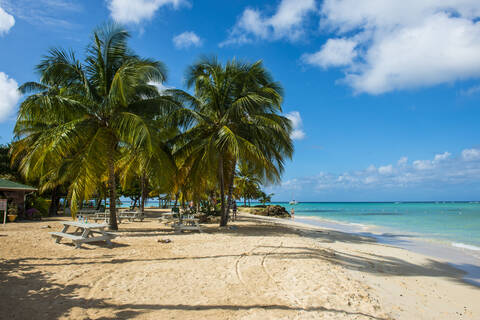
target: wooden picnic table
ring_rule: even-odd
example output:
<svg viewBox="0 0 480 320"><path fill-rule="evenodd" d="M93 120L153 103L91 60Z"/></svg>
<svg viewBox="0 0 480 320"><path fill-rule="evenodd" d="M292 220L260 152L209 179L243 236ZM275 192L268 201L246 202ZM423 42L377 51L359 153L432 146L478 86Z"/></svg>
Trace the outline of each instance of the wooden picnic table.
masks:
<svg viewBox="0 0 480 320"><path fill-rule="evenodd" d="M135 221L135 219L140 219L138 220L143 221L145 217L143 212L135 211L121 211L120 213L119 211L118 218L119 220L123 219L127 219L129 221Z"/></svg>
<svg viewBox="0 0 480 320"><path fill-rule="evenodd" d="M161 214L160 212L160 217L158 217L158 221L161 222L166 222L171 221L178 217L179 214L178 213L168 212L162 212Z"/></svg>
<svg viewBox="0 0 480 320"><path fill-rule="evenodd" d="M186 230L193 231L198 231L202 234L202 230L200 225L199 224L199 219L195 218L182 218L180 222L173 223L172 226L176 233L181 233L181 232Z"/></svg>
<svg viewBox="0 0 480 320"><path fill-rule="evenodd" d="M99 212L95 213L92 217L89 218L93 219L96 222L100 220L103 220L105 224L106 222L108 225L110 218L110 212L108 211L104 212ZM117 213L117 221L120 225L121 222L121 219L118 212Z"/></svg>
<svg viewBox="0 0 480 320"><path fill-rule="evenodd" d="M88 208L86 209L79 209L77 212L77 214L88 214L95 213L99 212L99 210L92 208Z"/></svg>
<svg viewBox="0 0 480 320"><path fill-rule="evenodd" d="M75 248L80 248L82 243L105 241L111 246L111 240L116 236L114 234L106 232L105 228L109 226L107 224L91 223L87 223L75 221L65 221L61 223L65 226L61 232L50 232L56 243L60 243L62 238L66 238L71 239L74 244L75 244ZM76 228L72 234L67 232L70 227Z"/></svg>

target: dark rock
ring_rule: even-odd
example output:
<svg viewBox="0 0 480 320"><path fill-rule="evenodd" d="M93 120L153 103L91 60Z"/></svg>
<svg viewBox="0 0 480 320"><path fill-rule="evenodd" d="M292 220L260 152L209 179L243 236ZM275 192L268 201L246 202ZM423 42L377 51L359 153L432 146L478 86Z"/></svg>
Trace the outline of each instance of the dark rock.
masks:
<svg viewBox="0 0 480 320"><path fill-rule="evenodd" d="M270 205L272 206L268 206L264 209L258 211L253 214L256 214L264 216L269 216L285 218L290 218L291 216L289 212L282 206L276 205Z"/></svg>

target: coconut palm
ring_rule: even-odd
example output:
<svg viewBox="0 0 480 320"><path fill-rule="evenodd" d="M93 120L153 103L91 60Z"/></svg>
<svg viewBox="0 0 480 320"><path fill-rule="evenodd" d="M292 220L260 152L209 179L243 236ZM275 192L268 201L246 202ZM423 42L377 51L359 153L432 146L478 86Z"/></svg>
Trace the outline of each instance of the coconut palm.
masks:
<svg viewBox="0 0 480 320"><path fill-rule="evenodd" d="M40 83L28 83L23 88L40 92L31 96L21 104L15 131L20 139L29 139L32 127L45 126L44 130L31 139L35 147L29 150L28 170L34 171L56 164L55 175L59 181L70 180L69 193L73 212L81 200L89 198L103 179L107 180L110 202L110 229L117 230L116 213L116 193L115 162L119 158L121 145L127 144L136 149L141 148L151 151L155 150L156 138L152 114L157 114L164 100L160 97L157 89L151 82L163 82L166 78L166 67L160 62L136 56L127 46L128 32L116 24L108 24L94 31L84 63L80 62L73 52L53 48L37 67L41 76ZM61 90L56 103L44 103L49 98L41 93L48 86L53 84Z"/></svg>
<svg viewBox="0 0 480 320"><path fill-rule="evenodd" d="M60 124L65 123L66 119L58 116L52 116L51 110L55 109L58 113L59 108L68 107L69 103L68 99L63 95L65 91L53 83L37 83L29 82L19 87L19 91L24 94L34 93L25 100L22 104L22 108L34 108L39 107L44 110L44 115L38 118L26 115L18 120L15 129L17 137L24 137L14 141L10 149L11 160L12 164L18 168L22 176L29 181L35 181L38 186L41 193L48 191L51 193L51 201L49 211L49 215L55 214L58 208L58 203L59 199L58 194L64 187L65 181L61 182L56 174L57 170L63 160L61 157L51 157L42 160L40 159L44 154L44 147L41 143L44 133L55 128ZM65 116L69 113L62 112Z"/></svg>
<svg viewBox="0 0 480 320"><path fill-rule="evenodd" d="M220 226L226 226L228 219L228 208L225 202L225 191L228 186L229 199L231 198L236 165L240 159L255 165L257 173L266 181L278 181L282 172L285 159L291 157L293 150L292 142L290 138L291 124L289 120L281 115L282 89L278 83L274 82L260 61L250 64L233 60L223 65L214 58L204 58L188 69L186 77L188 88L193 88L194 92L193 96L177 91L173 93L188 107L177 111L176 114L183 124L189 125L186 131L178 137L180 147L176 150L175 155L189 165L191 180L197 181L206 176L217 178L220 195L222 216Z"/></svg>
<svg viewBox="0 0 480 320"><path fill-rule="evenodd" d="M244 198L244 206L246 207L247 202L247 198L251 199L253 194L260 189L261 180L258 177L255 171L254 172L254 167L250 165L245 161L241 161L238 166L234 183L237 189L238 195Z"/></svg>
<svg viewBox="0 0 480 320"><path fill-rule="evenodd" d="M152 149L148 145L142 144L136 147L128 144L123 144L121 150L122 155L117 164L120 175L120 180L124 188L130 185L133 179L139 179L140 183L141 196L140 207L142 212L144 211L145 201L148 196L150 187L157 190L164 189L172 189L172 178L175 173L176 168L168 144L168 140L172 139L178 133L176 128L167 128L160 122L155 126L156 130L152 130L155 142Z"/></svg>

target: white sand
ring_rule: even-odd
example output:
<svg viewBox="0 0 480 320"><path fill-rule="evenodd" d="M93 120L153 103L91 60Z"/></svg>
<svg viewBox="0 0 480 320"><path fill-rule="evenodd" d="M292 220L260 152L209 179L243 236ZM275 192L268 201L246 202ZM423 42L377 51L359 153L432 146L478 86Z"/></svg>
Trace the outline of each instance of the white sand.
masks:
<svg viewBox="0 0 480 320"><path fill-rule="evenodd" d="M84 249L75 250L65 239L60 245L54 243L47 232L61 229L60 222L51 220L47 221L9 224L4 229L0 226L0 319L7 319L464 319L480 319L480 290L461 281L462 273L442 262L403 250L375 243L372 239L318 229L297 224L277 225L266 219L242 215L241 221L233 223L235 230L208 225L204 234L195 233L175 235L166 227L154 221L122 223L113 249L99 244L84 245ZM171 239L173 243L163 244L156 241L165 238ZM47 224L53 228L44 229Z"/></svg>

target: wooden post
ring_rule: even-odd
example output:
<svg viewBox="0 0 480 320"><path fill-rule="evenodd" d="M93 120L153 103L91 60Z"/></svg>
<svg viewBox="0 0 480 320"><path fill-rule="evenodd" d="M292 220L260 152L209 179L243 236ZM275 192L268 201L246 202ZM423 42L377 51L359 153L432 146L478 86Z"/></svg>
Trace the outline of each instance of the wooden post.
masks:
<svg viewBox="0 0 480 320"><path fill-rule="evenodd" d="M0 199L0 211L3 210L4 212L4 218L3 225L5 226L6 223L7 211L8 213L7 209L7 205L8 199Z"/></svg>

